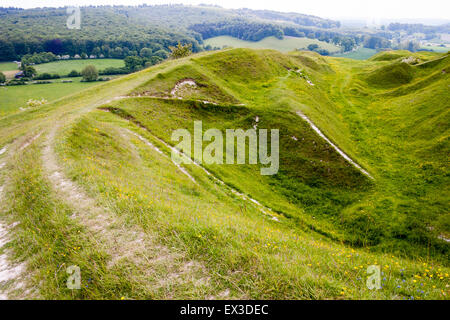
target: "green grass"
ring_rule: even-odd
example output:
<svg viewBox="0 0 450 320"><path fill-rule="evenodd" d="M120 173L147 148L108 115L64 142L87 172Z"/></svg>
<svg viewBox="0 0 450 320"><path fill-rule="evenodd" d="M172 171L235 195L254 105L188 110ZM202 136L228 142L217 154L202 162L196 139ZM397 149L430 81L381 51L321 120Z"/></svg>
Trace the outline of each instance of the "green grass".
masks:
<svg viewBox="0 0 450 320"><path fill-rule="evenodd" d="M221 48L224 46L239 48L266 49L272 49L284 52L288 52L300 49L306 49L311 44L318 44L321 49L325 49L332 53L339 51L340 48L332 44L314 39L291 37L286 36L281 40L274 37L268 37L256 42L242 40L229 36L220 36L211 38L205 40L205 45L210 45L213 47L217 47Z"/></svg>
<svg viewBox="0 0 450 320"><path fill-rule="evenodd" d="M65 163L73 178L102 202L111 205L119 216L124 216L145 229L157 231L161 242L184 249L193 258L206 262L213 278L219 288L230 288L230 298L301 299L345 298L376 299L441 297L446 282L436 277L435 272L445 277L446 270L433 266L434 279L429 277L422 281L424 287L413 277L426 268L432 268L428 264L418 265L386 255L374 255L363 251L345 248L307 232L301 231L290 223L288 219L278 223L271 221L254 208L226 193L224 188L212 182L198 169L188 168L200 184L195 185L166 159L133 137L128 145L114 144L121 139L117 131L111 131L112 125L116 128L124 127L139 133L158 145L153 135L138 127L103 112L97 112L82 119L69 130L61 148L62 156L67 159ZM365 268L371 264L382 264L384 290L372 292L365 288ZM135 159L130 158L129 148L136 149ZM417 293L418 288L425 288L424 293ZM169 155L168 150L159 145Z"/></svg>
<svg viewBox="0 0 450 320"><path fill-rule="evenodd" d="M47 84L34 84L15 86L8 86L0 87L0 98L1 102L0 107L0 116L3 116L7 114L18 110L22 107L23 108L27 107L26 102L30 99L37 100L46 99L49 103L65 96L73 94L99 83L97 82L80 82L80 78L71 78L72 83L60 83L61 79L53 80L55 83Z"/></svg>
<svg viewBox="0 0 450 320"><path fill-rule="evenodd" d="M143 95L161 97L170 97L172 90L180 80L187 79L194 80L197 85L196 88L189 88L179 89L182 91L176 93L177 96L181 96L186 99L193 99L214 102L219 102L231 104L239 102L235 98L222 90L217 84L213 83L210 79L194 69L193 67L185 65L174 70L167 74L160 74L155 78L145 83L134 90L132 94L139 95Z"/></svg>
<svg viewBox="0 0 450 320"><path fill-rule="evenodd" d="M422 46L422 49L432 50L436 52L445 53L446 53L450 51L450 47L448 46L444 47L438 46Z"/></svg>
<svg viewBox="0 0 450 320"><path fill-rule="evenodd" d="M373 87L377 87L388 88L395 87L409 83L413 80L414 76L414 68L408 64L403 62L401 63L390 64L379 68L373 71L367 75L366 81Z"/></svg>
<svg viewBox="0 0 450 320"><path fill-rule="evenodd" d="M124 63L123 60L117 59L86 59L84 60L76 60L58 61L42 64L36 65L34 66L38 74L44 73L57 74L63 76L69 74L73 70L81 73L82 69L88 65L94 65L98 70L102 70L111 67L124 67Z"/></svg>
<svg viewBox="0 0 450 320"><path fill-rule="evenodd" d="M234 49L217 52L207 52L183 59L168 61L148 69L96 86L28 112L5 115L0 122L0 146L20 142L34 132L43 131L44 135L25 152L18 152L8 163L7 171L0 171L0 182L9 181L2 217L22 222L15 231L13 248L16 256L28 262L31 276L45 298L203 298L229 290L228 298L269 299L448 299L449 271L448 244L437 237L443 235L449 238L448 191L449 114L448 103L448 58L405 68L414 75L406 84L384 87L375 81L395 78L387 72L398 67L398 61L364 61L322 57L309 51L286 55L270 50ZM185 253L186 257L202 264L210 279L207 285L195 289L180 285L156 288L153 281L170 277L169 269L160 269L155 277L143 280L137 267L125 262L112 271L106 267L112 258L91 243L96 240L88 228L68 219L72 206L53 192L38 160L46 130L62 119L65 127L57 132L56 147L59 162L67 175L101 206L108 207L116 217L153 235L158 243ZM251 128L257 115L259 128L280 128L280 172L276 177L259 176L258 166L208 166L209 170L228 185L254 198L275 211L279 221L274 221L249 201L244 201L195 166L184 166L197 182L193 182L170 161L170 151L159 139L169 142L172 130L180 128L191 130L193 120L202 120L205 128ZM219 105L206 105L197 101L140 97L107 102L117 96L140 93L165 96L177 81L190 77L204 84L200 92L190 93L187 98L215 98ZM95 281L92 289L84 288L73 297L63 287L63 277L58 268L63 263L79 264ZM372 182L342 159L294 113L299 110L309 116L330 139L376 178ZM380 264L383 272L383 289L376 291L366 289L366 267ZM160 148L163 154L157 152L125 129L139 134ZM366 77L377 73L373 83L367 84ZM422 58L430 60L433 56L421 53ZM246 105L237 106L229 101L238 101ZM33 234L37 227L45 232ZM71 249L81 247L79 254ZM67 254L60 258L55 252Z"/></svg>
<svg viewBox="0 0 450 320"><path fill-rule="evenodd" d="M17 65L16 63L12 62L0 62L0 72L7 71L11 71L18 70Z"/></svg>
<svg viewBox="0 0 450 320"><path fill-rule="evenodd" d="M343 53L339 53L332 55L335 57L341 57L358 60L366 60L370 58L374 55L375 55L377 51L373 49L361 47L354 51Z"/></svg>

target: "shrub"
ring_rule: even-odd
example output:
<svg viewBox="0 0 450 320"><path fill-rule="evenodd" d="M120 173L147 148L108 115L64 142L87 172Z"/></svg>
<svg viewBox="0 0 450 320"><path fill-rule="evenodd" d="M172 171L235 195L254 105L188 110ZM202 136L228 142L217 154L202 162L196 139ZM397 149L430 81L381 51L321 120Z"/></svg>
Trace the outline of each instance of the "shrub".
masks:
<svg viewBox="0 0 450 320"><path fill-rule="evenodd" d="M25 66L23 69L23 73L25 77L32 77L37 74L36 69L35 71L34 67L29 66Z"/></svg>
<svg viewBox="0 0 450 320"><path fill-rule="evenodd" d="M0 83L4 83L6 81L6 77L1 71L0 73Z"/></svg>

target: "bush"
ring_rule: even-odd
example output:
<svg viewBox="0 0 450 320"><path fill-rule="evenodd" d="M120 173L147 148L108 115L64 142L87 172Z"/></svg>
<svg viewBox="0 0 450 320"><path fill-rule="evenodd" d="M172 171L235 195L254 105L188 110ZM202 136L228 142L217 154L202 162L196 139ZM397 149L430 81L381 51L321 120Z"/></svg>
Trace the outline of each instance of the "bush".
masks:
<svg viewBox="0 0 450 320"><path fill-rule="evenodd" d="M81 74L83 77L83 81L89 82L94 81L96 81L98 77L98 72L94 65L88 65L82 70Z"/></svg>
<svg viewBox="0 0 450 320"><path fill-rule="evenodd" d="M6 77L1 71L0 73L0 83L4 83L6 81Z"/></svg>
<svg viewBox="0 0 450 320"><path fill-rule="evenodd" d="M34 67L30 66L25 66L23 69L23 73L25 77L32 77L37 74L36 69L35 71Z"/></svg>
<svg viewBox="0 0 450 320"><path fill-rule="evenodd" d="M33 78L36 80L47 80L54 79L58 79L61 77L57 74L54 74L45 73L38 75Z"/></svg>
<svg viewBox="0 0 450 320"><path fill-rule="evenodd" d="M171 51L170 57L173 59L176 59L189 56L191 53L192 55L192 44L181 45L181 43L177 43L179 44L175 47L171 46L169 47Z"/></svg>
<svg viewBox="0 0 450 320"><path fill-rule="evenodd" d="M143 68L143 59L139 58L141 57L133 56L129 56L124 59L124 60L126 68L131 72L137 71Z"/></svg>
<svg viewBox="0 0 450 320"><path fill-rule="evenodd" d="M307 46L308 50L313 51L317 50L318 48L319 50L319 46L316 44L311 44Z"/></svg>
<svg viewBox="0 0 450 320"><path fill-rule="evenodd" d="M51 81L49 81L45 80L43 81L35 81L34 84L49 84L53 82Z"/></svg>

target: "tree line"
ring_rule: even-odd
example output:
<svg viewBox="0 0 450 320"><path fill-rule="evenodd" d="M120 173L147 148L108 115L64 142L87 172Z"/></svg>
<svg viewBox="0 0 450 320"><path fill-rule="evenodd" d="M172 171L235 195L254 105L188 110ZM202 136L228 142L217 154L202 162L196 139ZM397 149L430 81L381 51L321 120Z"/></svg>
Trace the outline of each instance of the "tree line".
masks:
<svg viewBox="0 0 450 320"><path fill-rule="evenodd" d="M200 33L204 39L226 35L234 37L242 40L255 41L259 41L267 37L272 36L282 40L284 36L301 37L305 37L335 44L341 46L344 51L349 51L358 45L364 42L364 36L358 33L348 33L346 34L332 30L312 28L298 26L286 26L269 23L253 22L240 19L233 19L231 20L207 23L209 22L201 23L190 26L190 30Z"/></svg>

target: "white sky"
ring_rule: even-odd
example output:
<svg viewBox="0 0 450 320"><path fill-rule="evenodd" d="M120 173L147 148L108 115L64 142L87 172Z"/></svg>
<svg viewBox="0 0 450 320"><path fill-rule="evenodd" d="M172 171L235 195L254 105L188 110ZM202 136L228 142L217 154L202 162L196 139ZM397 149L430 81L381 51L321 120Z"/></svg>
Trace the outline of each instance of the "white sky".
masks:
<svg viewBox="0 0 450 320"><path fill-rule="evenodd" d="M0 6L5 7L21 7L25 8L40 7L57 7L79 5L100 5L111 4L137 5L142 3L153 4L181 3L188 4L216 4L226 8L240 8L244 7L254 9L267 9L287 12L291 11L294 12L317 15L321 17L340 18L389 19L416 19L420 18L433 19L450 19L450 0L444 0L333 0L274 0L270 1L264 0L97 0L23 0L19 1L15 0L0 0Z"/></svg>

